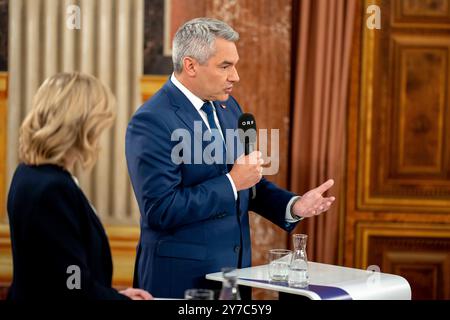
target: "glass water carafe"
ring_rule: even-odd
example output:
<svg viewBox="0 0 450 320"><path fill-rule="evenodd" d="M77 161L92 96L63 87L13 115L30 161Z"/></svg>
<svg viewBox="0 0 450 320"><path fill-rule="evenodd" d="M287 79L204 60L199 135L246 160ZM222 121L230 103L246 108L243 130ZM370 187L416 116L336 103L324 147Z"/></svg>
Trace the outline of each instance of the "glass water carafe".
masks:
<svg viewBox="0 0 450 320"><path fill-rule="evenodd" d="M307 255L306 253L307 235L303 234L293 234L293 242L294 248L293 253L289 267L289 271L288 282L290 287L300 288L304 288L308 286L309 282L308 265Z"/></svg>
<svg viewBox="0 0 450 320"><path fill-rule="evenodd" d="M238 289L237 280L238 276L237 269L235 268L224 268L222 269L223 281L222 288L220 293L219 300L241 300L240 294Z"/></svg>

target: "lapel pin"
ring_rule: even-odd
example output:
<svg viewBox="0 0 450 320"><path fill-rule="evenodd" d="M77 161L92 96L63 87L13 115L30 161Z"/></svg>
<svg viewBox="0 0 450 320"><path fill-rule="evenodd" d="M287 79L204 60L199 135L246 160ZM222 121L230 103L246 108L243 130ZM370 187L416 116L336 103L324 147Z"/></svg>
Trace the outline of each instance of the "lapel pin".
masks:
<svg viewBox="0 0 450 320"><path fill-rule="evenodd" d="M226 109L226 105L223 104L219 105L223 108L221 109Z"/></svg>

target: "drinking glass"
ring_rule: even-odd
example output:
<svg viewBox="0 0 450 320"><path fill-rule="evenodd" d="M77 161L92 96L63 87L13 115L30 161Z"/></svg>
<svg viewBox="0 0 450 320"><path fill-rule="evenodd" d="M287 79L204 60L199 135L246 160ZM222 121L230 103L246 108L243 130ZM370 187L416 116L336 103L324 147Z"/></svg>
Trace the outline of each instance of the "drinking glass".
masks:
<svg viewBox="0 0 450 320"><path fill-rule="evenodd" d="M271 282L287 282L288 278L289 271L289 267L292 255L292 251L285 249L270 249L269 252L269 268L268 266L269 273L269 277Z"/></svg>
<svg viewBox="0 0 450 320"><path fill-rule="evenodd" d="M213 290L207 289L187 289L185 292L185 299L188 300L214 300L214 294Z"/></svg>

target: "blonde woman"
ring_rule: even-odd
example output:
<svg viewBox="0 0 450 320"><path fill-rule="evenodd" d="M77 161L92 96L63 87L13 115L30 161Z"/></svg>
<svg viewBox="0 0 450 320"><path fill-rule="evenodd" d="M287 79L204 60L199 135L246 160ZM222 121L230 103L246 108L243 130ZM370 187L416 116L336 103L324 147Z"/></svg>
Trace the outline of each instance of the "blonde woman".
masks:
<svg viewBox="0 0 450 320"><path fill-rule="evenodd" d="M8 198L8 209L13 256L14 278L7 298L23 300L52 298L53 299L152 299L151 295L143 290L130 288L120 292L111 287L112 277L112 263L110 249L106 234L94 210L80 188L72 172L78 162L85 169L92 167L97 157L99 136L114 120L115 101L109 89L93 76L77 73L60 73L46 80L35 95L31 112L27 115L20 129L19 146L20 163L16 170L11 183Z"/></svg>

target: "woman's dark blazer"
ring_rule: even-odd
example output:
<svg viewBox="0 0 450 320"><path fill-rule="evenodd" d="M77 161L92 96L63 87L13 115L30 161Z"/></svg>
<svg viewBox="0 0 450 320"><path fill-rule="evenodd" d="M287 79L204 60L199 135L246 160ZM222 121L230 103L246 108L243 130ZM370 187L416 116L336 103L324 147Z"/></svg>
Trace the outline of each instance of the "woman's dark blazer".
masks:
<svg viewBox="0 0 450 320"><path fill-rule="evenodd" d="M112 288L112 260L108 240L102 225L84 194L72 178L71 174L60 167L53 165L32 166L20 164L15 171L10 187L7 206L9 218L13 259L13 281L7 298L21 300L52 299L128 299Z"/></svg>

